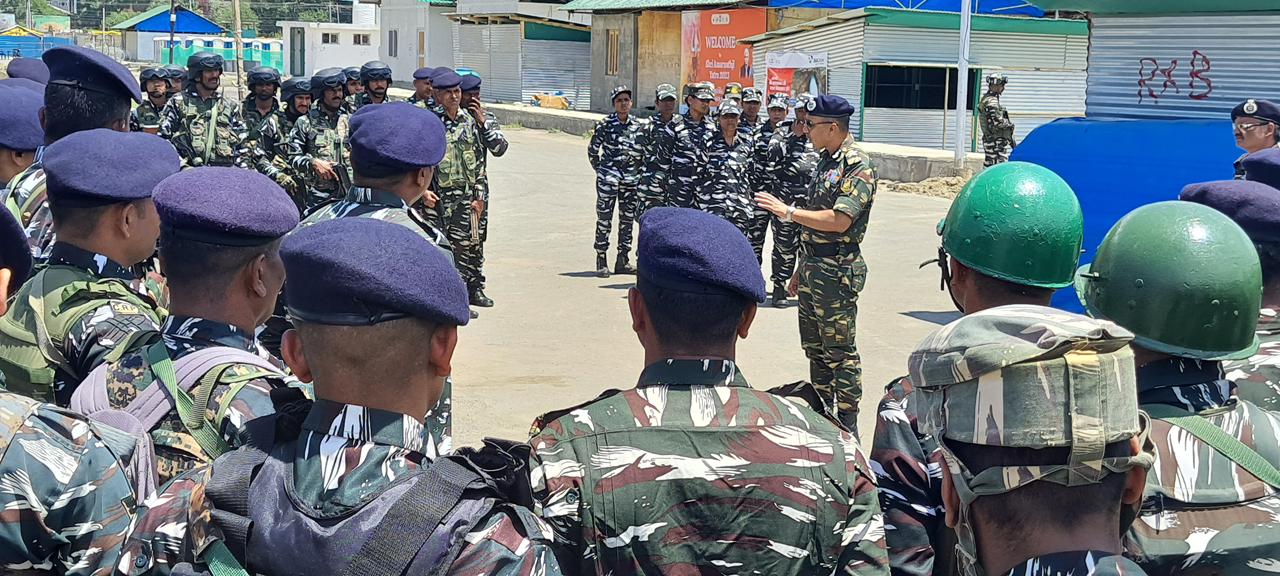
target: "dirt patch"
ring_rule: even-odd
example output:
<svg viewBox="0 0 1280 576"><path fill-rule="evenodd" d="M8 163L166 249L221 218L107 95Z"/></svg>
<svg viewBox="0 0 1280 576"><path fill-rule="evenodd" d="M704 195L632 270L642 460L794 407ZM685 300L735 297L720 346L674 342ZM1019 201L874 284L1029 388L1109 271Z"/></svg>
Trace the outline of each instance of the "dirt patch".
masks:
<svg viewBox="0 0 1280 576"><path fill-rule="evenodd" d="M919 182L898 182L882 179L878 181L878 189L894 192L906 193L932 197L955 198L972 176L972 172L966 171L963 175L930 178Z"/></svg>

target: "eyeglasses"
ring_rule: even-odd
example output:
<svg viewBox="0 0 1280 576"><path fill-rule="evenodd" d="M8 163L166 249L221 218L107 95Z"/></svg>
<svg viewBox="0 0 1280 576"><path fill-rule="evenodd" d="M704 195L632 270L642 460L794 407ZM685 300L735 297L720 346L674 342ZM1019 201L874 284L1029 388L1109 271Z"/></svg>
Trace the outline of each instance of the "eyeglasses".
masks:
<svg viewBox="0 0 1280 576"><path fill-rule="evenodd" d="M1243 123L1237 123L1233 125L1234 132L1244 132L1262 126L1270 124L1269 122L1257 122L1249 124Z"/></svg>
<svg viewBox="0 0 1280 576"><path fill-rule="evenodd" d="M806 118L802 120L798 120L797 123L805 126L810 129L823 125L828 124L838 124L834 121L819 122L815 122Z"/></svg>

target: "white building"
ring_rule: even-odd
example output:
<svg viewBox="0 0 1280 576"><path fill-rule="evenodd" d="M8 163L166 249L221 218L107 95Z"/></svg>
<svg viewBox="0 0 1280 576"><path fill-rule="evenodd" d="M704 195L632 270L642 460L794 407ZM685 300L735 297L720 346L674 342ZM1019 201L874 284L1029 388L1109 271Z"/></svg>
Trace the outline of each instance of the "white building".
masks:
<svg viewBox="0 0 1280 576"><path fill-rule="evenodd" d="M365 63L380 58L380 36L377 6L355 2L353 6L353 23L278 21L285 42L285 73L290 76L308 76L322 68L360 66Z"/></svg>
<svg viewBox="0 0 1280 576"><path fill-rule="evenodd" d="M865 141L946 149L953 140L954 115L958 77L956 63L959 41L959 14L884 8L867 8L843 12L797 26L775 30L739 41L751 45L755 85L762 88L769 86L769 60L819 62L795 78L803 78L809 91L825 81L827 93L846 97L857 108L856 133ZM968 94L967 130L973 151L978 147L979 136L974 133L975 106L985 88L984 75L999 71L1010 79L1002 100L1015 124L1018 141L1035 127L1058 118L1085 116L1084 98L1086 82L1087 23L1080 20L974 15L973 19Z"/></svg>
<svg viewBox="0 0 1280 576"><path fill-rule="evenodd" d="M423 67L454 67L454 55L453 24L446 15L455 9L454 0L381 0L381 39L380 59L392 68L394 81L410 83L414 71Z"/></svg>

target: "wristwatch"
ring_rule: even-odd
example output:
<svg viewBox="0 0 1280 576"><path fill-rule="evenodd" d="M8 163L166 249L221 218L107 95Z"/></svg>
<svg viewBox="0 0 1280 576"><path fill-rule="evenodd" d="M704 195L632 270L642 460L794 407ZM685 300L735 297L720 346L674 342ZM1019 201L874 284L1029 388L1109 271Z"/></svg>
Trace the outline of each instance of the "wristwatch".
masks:
<svg viewBox="0 0 1280 576"><path fill-rule="evenodd" d="M788 223L793 222L794 215L797 210L796 205L788 205L785 215L782 219L783 221Z"/></svg>

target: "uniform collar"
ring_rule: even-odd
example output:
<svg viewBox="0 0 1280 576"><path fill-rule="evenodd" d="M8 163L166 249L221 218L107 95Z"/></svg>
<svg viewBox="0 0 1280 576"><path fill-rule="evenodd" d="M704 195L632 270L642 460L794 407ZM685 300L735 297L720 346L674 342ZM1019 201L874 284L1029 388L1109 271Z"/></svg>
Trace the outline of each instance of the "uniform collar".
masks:
<svg viewBox="0 0 1280 576"><path fill-rule="evenodd" d="M59 265L82 269L102 278L115 278L127 281L131 281L136 278L129 268L118 263L103 255L86 250L64 242L55 242L51 248L47 262L49 266Z"/></svg>
<svg viewBox="0 0 1280 576"><path fill-rule="evenodd" d="M1133 567L1133 574L1140 574L1129 561L1113 553L1099 550L1084 550L1049 554L1029 559L1019 564L1007 573L1007 576L1057 576L1069 574L1124 574L1128 572L1107 570L1094 572L1096 567L1103 562L1125 568Z"/></svg>
<svg viewBox="0 0 1280 576"><path fill-rule="evenodd" d="M1148 363L1136 370L1140 404L1166 404L1181 407L1193 413L1225 406L1232 402L1233 385L1225 376L1221 362L1177 357L1171 357Z"/></svg>
<svg viewBox="0 0 1280 576"><path fill-rule="evenodd" d="M368 205L375 205L396 208L407 208L408 205L399 196L392 192L365 187L354 187L348 193L346 199L351 202Z"/></svg>
<svg viewBox="0 0 1280 576"><path fill-rule="evenodd" d="M421 419L404 414L319 399L315 401L302 425L303 429L332 437L343 438L357 442L393 446L424 455L423 424Z"/></svg>
<svg viewBox="0 0 1280 576"><path fill-rule="evenodd" d="M253 336L236 327L229 324L197 317L183 316L169 316L164 321L161 327L161 331L168 343L178 339L195 341L213 346L221 346L234 348L256 353L257 347Z"/></svg>
<svg viewBox="0 0 1280 576"><path fill-rule="evenodd" d="M716 358L669 358L651 364L645 368L639 379L637 387L642 387L654 385L715 386L750 387L734 361Z"/></svg>
<svg viewBox="0 0 1280 576"><path fill-rule="evenodd" d="M1261 335L1273 335L1280 334L1280 310L1273 308L1267 308L1265 307L1261 309L1258 323L1257 332Z"/></svg>
<svg viewBox="0 0 1280 576"><path fill-rule="evenodd" d="M839 148L831 157L835 160L843 161L846 160L850 153L857 150L856 141L851 133L844 141Z"/></svg>

